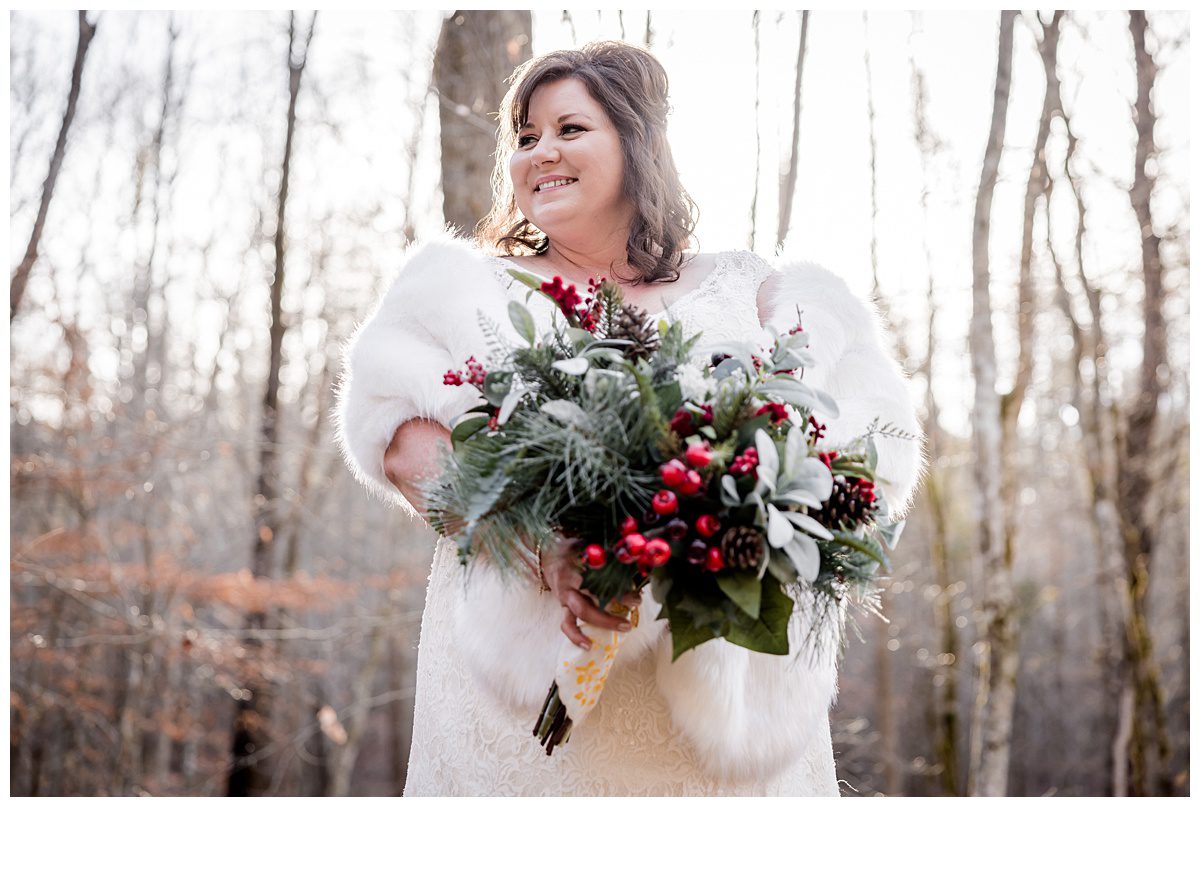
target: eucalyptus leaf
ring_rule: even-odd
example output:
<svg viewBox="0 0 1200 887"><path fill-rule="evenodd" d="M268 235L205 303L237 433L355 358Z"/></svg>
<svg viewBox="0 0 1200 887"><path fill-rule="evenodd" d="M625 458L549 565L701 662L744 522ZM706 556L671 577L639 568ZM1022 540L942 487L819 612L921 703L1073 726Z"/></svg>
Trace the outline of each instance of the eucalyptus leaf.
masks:
<svg viewBox="0 0 1200 887"><path fill-rule="evenodd" d="M490 420L490 416L472 416L457 423L452 430L451 438L452 444L456 445L465 441L481 429L487 426Z"/></svg>
<svg viewBox="0 0 1200 887"><path fill-rule="evenodd" d="M530 345L534 345L536 338L536 328L531 314L522 304L516 301L510 301L508 305L508 313L514 328Z"/></svg>
<svg viewBox="0 0 1200 887"><path fill-rule="evenodd" d="M758 386L757 392L762 396L776 398L798 407L809 410L815 410L821 406L821 402L816 392L809 386L793 377L785 375L773 376L769 381Z"/></svg>
<svg viewBox="0 0 1200 887"><path fill-rule="evenodd" d="M768 543L774 548L782 548L790 542L795 534L794 525L773 505L767 505L768 522L767 531Z"/></svg>

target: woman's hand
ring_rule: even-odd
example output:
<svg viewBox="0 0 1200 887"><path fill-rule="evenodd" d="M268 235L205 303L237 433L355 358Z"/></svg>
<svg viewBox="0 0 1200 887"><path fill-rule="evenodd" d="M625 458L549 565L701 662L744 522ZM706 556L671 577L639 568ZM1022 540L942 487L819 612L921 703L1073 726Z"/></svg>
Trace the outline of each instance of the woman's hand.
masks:
<svg viewBox="0 0 1200 887"><path fill-rule="evenodd" d="M578 555L569 541L560 541L542 550L542 566L546 581L563 608L564 616L561 628L566 637L583 649L589 649L592 643L579 627L579 619L605 630L628 631L632 626L628 619L602 611L593 597L581 588L582 578ZM627 606L637 606L640 602L640 592L630 592L621 602Z"/></svg>

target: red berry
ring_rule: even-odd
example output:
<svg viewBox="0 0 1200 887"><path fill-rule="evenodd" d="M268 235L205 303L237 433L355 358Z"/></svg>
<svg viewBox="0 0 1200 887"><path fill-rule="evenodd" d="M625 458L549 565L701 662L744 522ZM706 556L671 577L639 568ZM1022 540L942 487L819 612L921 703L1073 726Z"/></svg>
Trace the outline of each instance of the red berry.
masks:
<svg viewBox="0 0 1200 887"><path fill-rule="evenodd" d="M699 539L692 541L686 552L686 558L691 565L698 566L703 565L706 559L708 548L707 544Z"/></svg>
<svg viewBox="0 0 1200 887"><path fill-rule="evenodd" d="M714 454L710 446L702 441L688 446L685 454L685 458L688 464L693 468L702 468L707 466L712 461Z"/></svg>
<svg viewBox="0 0 1200 887"><path fill-rule="evenodd" d="M638 560L638 556L632 553L626 544L622 543L615 548L615 555L619 563L624 564L631 564Z"/></svg>
<svg viewBox="0 0 1200 887"><path fill-rule="evenodd" d="M705 538L713 537L720 529L720 522L715 516L706 514L700 516L696 522L696 530L699 535Z"/></svg>
<svg viewBox="0 0 1200 887"><path fill-rule="evenodd" d="M641 561L647 564L652 568L661 566L669 560L671 554L670 545L666 540L660 539L653 539L648 541L642 556Z"/></svg>
<svg viewBox="0 0 1200 887"><path fill-rule="evenodd" d="M632 516L627 516L622 522L620 526L620 532L622 536L627 536L634 533L637 533L639 529L637 522Z"/></svg>
<svg viewBox="0 0 1200 887"><path fill-rule="evenodd" d="M624 538L622 543L635 558L642 554L648 542L643 535L636 533L632 533Z"/></svg>
<svg viewBox="0 0 1200 887"><path fill-rule="evenodd" d="M715 546L709 548L705 560L705 568L711 571L719 571L725 567L725 560L720 548Z"/></svg>
<svg viewBox="0 0 1200 887"><path fill-rule="evenodd" d="M687 468L679 459L673 459L668 462L661 465L659 470L660 476L665 484L669 487L674 488L680 485L685 479L687 472Z"/></svg>
<svg viewBox="0 0 1200 887"><path fill-rule="evenodd" d="M602 546L595 544L591 544L586 547L583 559L587 566L593 569L597 569L603 566L607 560L607 554Z"/></svg>
<svg viewBox="0 0 1200 887"><path fill-rule="evenodd" d="M678 509L678 499L675 493L669 490L660 490L654 497L652 501L652 507L655 513L662 515L667 515L675 513Z"/></svg>
<svg viewBox="0 0 1200 887"><path fill-rule="evenodd" d="M684 495L694 495L700 491L703 485L703 480L700 474L694 470L689 470L684 481L678 488L679 492Z"/></svg>
<svg viewBox="0 0 1200 887"><path fill-rule="evenodd" d="M681 541L688 535L689 527L685 520L679 518L675 518L668 522L665 528L668 537L673 541Z"/></svg>

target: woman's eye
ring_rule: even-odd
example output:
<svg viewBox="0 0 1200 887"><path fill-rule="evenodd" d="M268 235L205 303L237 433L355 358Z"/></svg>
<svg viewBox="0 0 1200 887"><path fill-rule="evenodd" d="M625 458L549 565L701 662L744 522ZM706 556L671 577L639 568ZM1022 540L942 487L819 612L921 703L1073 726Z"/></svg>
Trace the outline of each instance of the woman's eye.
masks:
<svg viewBox="0 0 1200 887"><path fill-rule="evenodd" d="M518 137L517 146L520 147L525 147L529 145L535 137L529 135Z"/></svg>
<svg viewBox="0 0 1200 887"><path fill-rule="evenodd" d="M575 131L582 132L585 130L581 126L574 124L565 124L562 128L562 133L566 133L570 131Z"/></svg>

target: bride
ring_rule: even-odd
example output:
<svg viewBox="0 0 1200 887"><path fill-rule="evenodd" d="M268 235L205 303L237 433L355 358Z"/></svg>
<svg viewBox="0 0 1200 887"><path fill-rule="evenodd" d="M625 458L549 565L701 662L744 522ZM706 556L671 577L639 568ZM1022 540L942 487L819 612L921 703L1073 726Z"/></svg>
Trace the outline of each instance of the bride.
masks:
<svg viewBox="0 0 1200 887"><path fill-rule="evenodd" d="M500 110L493 208L473 243L449 237L410 249L399 278L347 345L338 394L337 439L352 470L371 490L423 517L422 483L437 472L455 418L477 403L475 389L442 385L442 374L490 351L477 322L480 311L506 331L506 305L522 291L506 271L518 267L585 288L590 277L619 281L628 302L702 334L699 352L724 339L764 342L764 324L787 330L801 318L816 363L804 380L836 398L841 416L827 421L822 446L832 449L860 434L875 420L919 433L903 376L885 347L875 313L830 273L808 263L775 268L751 252L688 253L696 211L680 183L666 137L667 77L659 61L642 49L614 41L533 58L518 69ZM565 547L543 553L544 588L512 588L485 566L465 578L452 543L442 538L434 554L419 642L413 736L405 795L838 795L828 713L836 694L836 658L828 643L821 657L767 656L715 639L671 662L671 645L652 596L645 595L638 624L601 612L581 587L577 563ZM598 708L550 758L531 734L564 637L587 647L579 622L627 632ZM891 437L878 439L879 475L894 510L907 506L921 466L920 443ZM531 304L541 329L550 329L553 304ZM807 620L801 607L792 620L793 649L804 635Z"/></svg>

